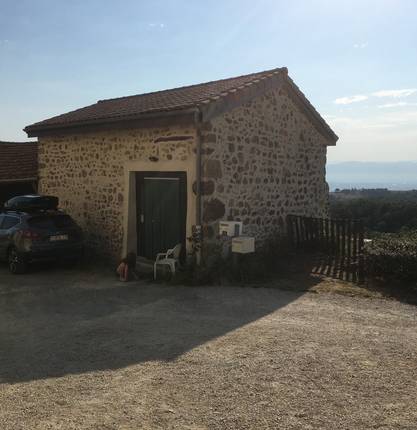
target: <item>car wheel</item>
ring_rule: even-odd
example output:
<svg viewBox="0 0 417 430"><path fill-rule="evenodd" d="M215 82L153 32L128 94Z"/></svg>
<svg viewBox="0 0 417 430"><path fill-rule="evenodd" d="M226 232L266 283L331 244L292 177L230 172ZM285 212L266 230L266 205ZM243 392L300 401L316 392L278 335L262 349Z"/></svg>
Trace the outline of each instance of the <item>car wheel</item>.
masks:
<svg viewBox="0 0 417 430"><path fill-rule="evenodd" d="M26 272L27 270L27 264L24 260L22 256L20 255L19 254L15 248L11 248L8 253L8 263L9 271L13 274L22 274Z"/></svg>

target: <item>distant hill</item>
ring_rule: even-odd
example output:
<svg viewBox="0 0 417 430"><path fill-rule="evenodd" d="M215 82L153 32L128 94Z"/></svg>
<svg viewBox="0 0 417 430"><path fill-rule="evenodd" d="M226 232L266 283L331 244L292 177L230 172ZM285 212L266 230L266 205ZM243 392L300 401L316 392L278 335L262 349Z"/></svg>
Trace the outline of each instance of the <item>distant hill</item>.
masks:
<svg viewBox="0 0 417 430"><path fill-rule="evenodd" d="M329 163L327 166L327 180L331 190L338 188L342 189L347 188L387 188L393 190L404 190L417 189L417 161L383 162L361 162L351 161L353 162Z"/></svg>

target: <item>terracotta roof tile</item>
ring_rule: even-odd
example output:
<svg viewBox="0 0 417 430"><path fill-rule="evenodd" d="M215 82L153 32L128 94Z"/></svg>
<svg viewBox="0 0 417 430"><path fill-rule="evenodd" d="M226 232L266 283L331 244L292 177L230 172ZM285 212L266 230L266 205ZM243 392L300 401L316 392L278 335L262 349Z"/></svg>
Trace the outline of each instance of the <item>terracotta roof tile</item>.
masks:
<svg viewBox="0 0 417 430"><path fill-rule="evenodd" d="M4 142L0 141L0 182L9 181L11 182L26 179L33 180L37 178L37 170L38 166L37 155L37 142L29 142L25 143L15 142Z"/></svg>
<svg viewBox="0 0 417 430"><path fill-rule="evenodd" d="M38 136L44 132L54 132L61 129L83 126L107 125L111 123L148 118L154 115L158 117L170 114L184 113L197 107L208 108L210 104L216 101L222 102L221 98L239 98L239 91L243 94L246 88L256 88L261 83L280 75L284 77L287 86L300 102L306 113L318 127L329 139L330 144L335 144L338 138L325 121L315 109L288 75L288 70L284 67L256 73L194 85L143 94L104 100L100 100L95 104L79 109L27 126L25 130L29 136Z"/></svg>
<svg viewBox="0 0 417 430"><path fill-rule="evenodd" d="M85 123L100 122L107 120L130 119L146 114L182 110L194 107L219 98L227 94L271 76L275 73L287 70L278 68L272 70L231 78L172 89L99 101L92 105L63 114L31 125L25 128L25 132L36 129L76 125Z"/></svg>

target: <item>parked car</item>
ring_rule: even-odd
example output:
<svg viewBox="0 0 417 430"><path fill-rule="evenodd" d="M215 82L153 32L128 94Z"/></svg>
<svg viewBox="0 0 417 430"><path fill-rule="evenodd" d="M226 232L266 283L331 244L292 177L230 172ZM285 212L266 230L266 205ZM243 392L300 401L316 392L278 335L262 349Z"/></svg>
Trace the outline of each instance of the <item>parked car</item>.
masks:
<svg viewBox="0 0 417 430"><path fill-rule="evenodd" d="M30 196L16 197L8 201L0 213L0 259L7 261L10 272L14 274L26 273L29 263L39 261L61 260L70 261L76 261L82 256L84 247L82 230L69 215L57 209L58 198L50 196Z"/></svg>

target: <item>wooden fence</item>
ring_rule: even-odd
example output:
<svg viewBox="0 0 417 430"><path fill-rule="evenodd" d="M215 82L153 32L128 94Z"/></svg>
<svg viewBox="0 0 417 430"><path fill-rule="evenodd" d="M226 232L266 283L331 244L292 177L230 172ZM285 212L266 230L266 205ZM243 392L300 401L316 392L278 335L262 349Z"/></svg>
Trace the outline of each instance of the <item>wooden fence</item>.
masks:
<svg viewBox="0 0 417 430"><path fill-rule="evenodd" d="M314 272L347 280L357 281L361 281L363 277L364 257L363 259L364 237L364 227L362 222L357 220L343 219L317 218L292 215L287 216L287 225L288 235L290 242L296 249L313 252L316 257Z"/></svg>

